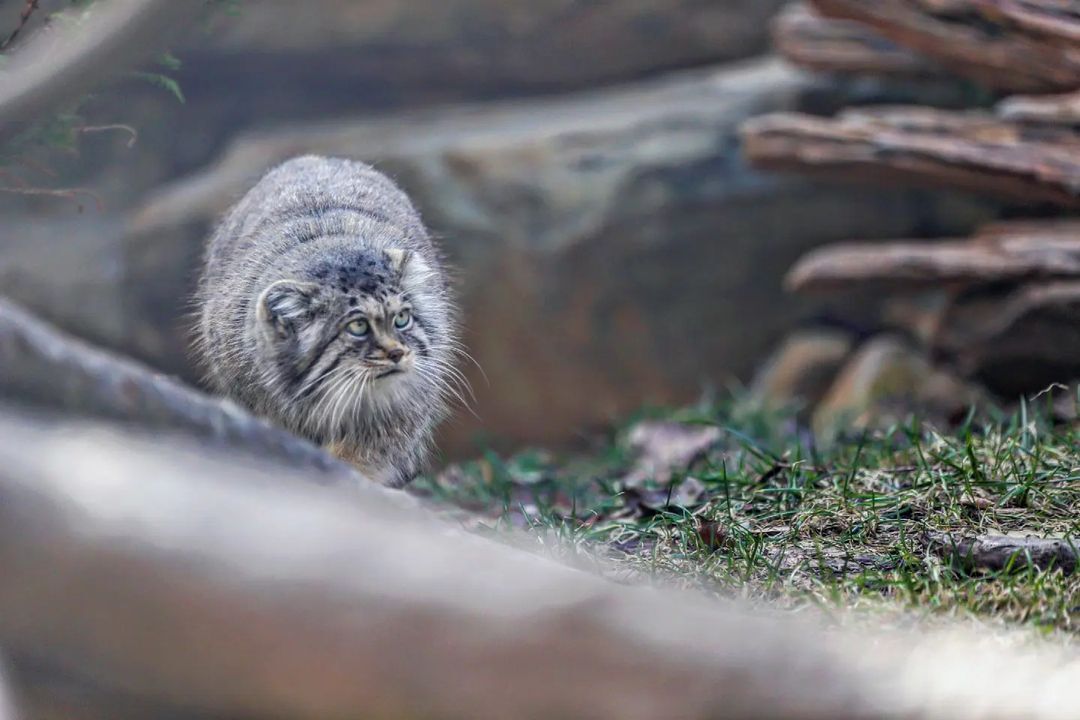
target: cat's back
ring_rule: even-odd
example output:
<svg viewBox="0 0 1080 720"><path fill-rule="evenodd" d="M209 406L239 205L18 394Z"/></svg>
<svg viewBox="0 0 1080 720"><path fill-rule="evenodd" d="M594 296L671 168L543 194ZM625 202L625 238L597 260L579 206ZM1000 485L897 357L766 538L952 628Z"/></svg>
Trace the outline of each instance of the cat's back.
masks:
<svg viewBox="0 0 1080 720"><path fill-rule="evenodd" d="M377 231L392 231L407 248L427 254L433 249L418 214L405 193L384 175L365 163L345 159L303 155L285 162L264 175L224 217L208 242L205 271L208 281L222 280L237 265L255 267L318 237L343 233L361 226Z"/></svg>

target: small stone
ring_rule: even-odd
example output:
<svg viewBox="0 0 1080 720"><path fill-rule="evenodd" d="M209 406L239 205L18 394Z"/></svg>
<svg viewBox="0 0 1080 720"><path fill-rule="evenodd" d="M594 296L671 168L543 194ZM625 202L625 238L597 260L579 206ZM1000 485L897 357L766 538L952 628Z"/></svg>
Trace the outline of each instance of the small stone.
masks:
<svg viewBox="0 0 1080 720"><path fill-rule="evenodd" d="M900 420L912 412L934 422L948 422L958 420L971 405L979 401L981 394L977 389L944 369L933 367L924 356L897 337L885 335L869 341L859 349L843 369L813 414L812 427L819 438L829 440L845 429L863 429Z"/></svg>
<svg viewBox="0 0 1080 720"><path fill-rule="evenodd" d="M849 334L838 330L801 330L788 337L775 352L754 380L750 393L751 401L758 406L775 409L800 405L812 408L826 393L853 347L853 339Z"/></svg>

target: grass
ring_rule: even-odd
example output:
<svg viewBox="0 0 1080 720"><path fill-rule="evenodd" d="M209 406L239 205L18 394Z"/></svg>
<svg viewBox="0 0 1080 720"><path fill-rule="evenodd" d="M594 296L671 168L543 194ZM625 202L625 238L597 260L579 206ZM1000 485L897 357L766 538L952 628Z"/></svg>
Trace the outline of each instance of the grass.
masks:
<svg viewBox="0 0 1080 720"><path fill-rule="evenodd" d="M736 403L643 413L587 451L565 456L534 450L503 458L492 452L416 482L415 493L470 512L461 515L474 530L496 533L513 527L572 552L606 555L613 574L628 581L649 581L701 588L719 595L762 600L791 609L857 609L905 623L964 618L1055 633L1069 642L1080 638L1080 577L1055 568L1038 570L1021 561L1007 571L989 572L960 567L935 551L928 538L943 531L968 536L1014 532L1080 539L1080 431L1076 426L1055 426L1026 406L1014 415L971 420L945 433L915 420L847 437L829 447L815 447L812 437L787 416L744 411ZM630 484L637 461L628 430L644 419L673 421L690 430L704 426L720 428L712 446L668 477Z"/></svg>

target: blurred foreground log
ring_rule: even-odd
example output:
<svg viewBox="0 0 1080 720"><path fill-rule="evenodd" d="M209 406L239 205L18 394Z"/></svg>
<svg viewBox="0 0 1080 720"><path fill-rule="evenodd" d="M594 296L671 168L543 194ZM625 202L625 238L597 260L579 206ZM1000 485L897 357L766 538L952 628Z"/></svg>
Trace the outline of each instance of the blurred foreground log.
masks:
<svg viewBox="0 0 1080 720"><path fill-rule="evenodd" d="M243 464L180 445L145 442L96 428L40 425L6 415L0 421L0 639L19 664L47 661L102 687L171 706L173 717L478 718L584 717L597 718L938 718L1066 718L1080 713L1080 659L1044 648L1015 653L957 636L884 635L870 640L863 633L819 632L788 617L751 616L719 603L681 593L623 587L506 546L459 533L427 517L406 513L375 495L359 504L333 490L306 487L269 467Z"/></svg>
<svg viewBox="0 0 1080 720"><path fill-rule="evenodd" d="M970 240L871 242L857 242L828 246L805 255L789 272L785 284L792 291L805 293L855 290L866 285L874 289L916 289L940 286L955 288L978 284L1057 279L1080 279L1080 222L1000 223L986 227Z"/></svg>
<svg viewBox="0 0 1080 720"><path fill-rule="evenodd" d="M355 471L310 443L253 416L231 402L210 397L128 359L97 349L44 323L16 305L0 297L0 400L60 410L76 415L102 417L126 422L142 429L171 429L187 432L213 445L239 448L263 454L312 471L311 479L325 483L363 481Z"/></svg>
<svg viewBox="0 0 1080 720"><path fill-rule="evenodd" d="M917 107L848 110L831 120L793 113L778 113L754 119L743 125L744 150L752 163L760 168L824 173L847 180L896 181L981 192L1017 202L1049 203L1066 208L1080 208L1080 136L1064 128L1040 128L1007 121L982 113L957 113Z"/></svg>
<svg viewBox="0 0 1080 720"><path fill-rule="evenodd" d="M824 17L803 3L793 3L777 16L772 25L772 39L775 50L792 63L813 70L831 72L908 76L914 77L940 75L940 69L924 58L887 40L862 23Z"/></svg>
<svg viewBox="0 0 1080 720"><path fill-rule="evenodd" d="M949 0L812 0L812 5L825 16L862 22L898 45L935 61L955 74L1003 91L1036 93L1072 90L1080 87L1080 58L1075 39L1078 3L1073 0Z"/></svg>

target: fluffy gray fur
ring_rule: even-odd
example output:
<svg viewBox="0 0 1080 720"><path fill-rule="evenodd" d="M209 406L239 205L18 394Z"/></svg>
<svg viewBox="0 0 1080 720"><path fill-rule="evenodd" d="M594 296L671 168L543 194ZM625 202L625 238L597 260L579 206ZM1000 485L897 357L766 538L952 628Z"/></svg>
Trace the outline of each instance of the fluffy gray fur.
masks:
<svg viewBox="0 0 1080 720"><path fill-rule="evenodd" d="M198 351L217 390L289 429L327 447L372 478L390 486L403 486L418 473L430 449L434 427L444 417L461 377L453 365L458 351L455 316L442 259L409 199L392 181L366 164L350 161L309 156L292 159L269 172L229 211L209 241L198 296Z"/></svg>

